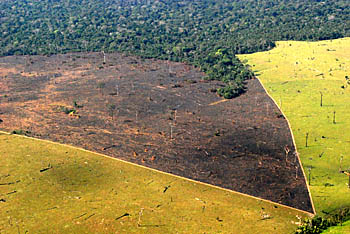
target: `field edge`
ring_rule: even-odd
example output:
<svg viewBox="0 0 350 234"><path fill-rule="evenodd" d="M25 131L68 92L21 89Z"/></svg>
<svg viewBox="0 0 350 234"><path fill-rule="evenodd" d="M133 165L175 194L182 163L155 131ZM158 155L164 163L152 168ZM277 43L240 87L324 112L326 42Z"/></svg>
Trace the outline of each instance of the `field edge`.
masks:
<svg viewBox="0 0 350 234"><path fill-rule="evenodd" d="M0 131L0 134L8 135L13 136L20 137L47 143L52 144L58 145L85 152L93 154L102 157L110 159L115 160L122 163L152 171L158 173L173 177L187 181L193 183L208 186L212 188L224 191L245 197L251 198L259 201L263 201L272 204L287 208L293 210L303 213L312 218L316 215L314 208L313 202L310 196L310 200L314 211L314 213L310 213L310 212L282 204L268 200L259 197L253 196L235 191L210 184L180 176L155 169L134 163L117 158L112 157L107 155L92 151L82 148L66 144L64 144L48 140L31 137L23 135L13 134L4 131ZM310 195L310 191L308 186L308 191ZM305 173L304 176L305 178Z"/></svg>

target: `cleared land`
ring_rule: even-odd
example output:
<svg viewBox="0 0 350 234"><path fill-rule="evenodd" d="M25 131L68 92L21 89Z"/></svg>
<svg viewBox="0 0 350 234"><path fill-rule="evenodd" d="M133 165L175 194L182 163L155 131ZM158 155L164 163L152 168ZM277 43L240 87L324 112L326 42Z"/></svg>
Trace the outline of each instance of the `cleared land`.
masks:
<svg viewBox="0 0 350 234"><path fill-rule="evenodd" d="M102 156L69 147L13 135L0 134L0 233L118 233L271 233L290 233L296 228L297 216L304 217L304 213L293 209L196 183Z"/></svg>
<svg viewBox="0 0 350 234"><path fill-rule="evenodd" d="M294 152L291 135L285 120L277 108L256 79L247 82L248 92L241 96L232 100L224 101L212 91L224 84L202 80L203 74L186 65L164 61L144 60L115 53L107 55L105 65L101 52L89 54L72 54L47 57L40 56L26 57L5 57L0 59L1 86L3 91L0 101L0 128L9 132L17 129L17 132L35 137L73 145L181 176L208 183L277 202L308 211L312 211L304 178Z"/></svg>
<svg viewBox="0 0 350 234"><path fill-rule="evenodd" d="M350 102L350 92L349 83L346 77L350 77L350 38L329 41L311 42L297 42L293 41L279 42L277 48L266 52L240 56L241 59L247 59L252 68L259 73L259 78L286 115L291 124L304 169L311 188L312 197L316 210L320 215L334 209L344 206L350 206L348 182L350 178L339 171L350 169Z"/></svg>

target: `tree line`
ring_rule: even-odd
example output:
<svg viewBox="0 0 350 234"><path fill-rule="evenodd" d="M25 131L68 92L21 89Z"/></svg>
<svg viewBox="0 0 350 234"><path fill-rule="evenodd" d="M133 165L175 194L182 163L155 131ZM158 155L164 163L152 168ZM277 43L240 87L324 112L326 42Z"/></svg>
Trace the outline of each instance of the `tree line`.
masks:
<svg viewBox="0 0 350 234"><path fill-rule="evenodd" d="M252 77L253 73L243 64L238 60L235 54L256 52L270 49L274 47L277 40L319 40L340 38L350 35L350 0L331 0L327 1L311 0L235 0L231 1L217 0L108 0L101 1L91 0L0 0L0 56L15 55L30 55L90 51L102 51L109 52L116 51L140 56L146 58L153 58L185 62L201 68L207 74L209 79L214 79L224 81L228 85L218 90L219 94L227 98L235 97L245 91L244 81Z"/></svg>

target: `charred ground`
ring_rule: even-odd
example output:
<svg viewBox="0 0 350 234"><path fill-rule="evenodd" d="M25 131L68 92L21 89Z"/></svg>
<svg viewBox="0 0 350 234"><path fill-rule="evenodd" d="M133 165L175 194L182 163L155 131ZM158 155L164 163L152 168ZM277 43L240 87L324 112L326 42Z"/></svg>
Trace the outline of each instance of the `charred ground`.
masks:
<svg viewBox="0 0 350 234"><path fill-rule="evenodd" d="M231 100L223 100L212 91L224 85L220 82L203 80L204 74L185 64L153 60L145 60L116 53L108 54L104 64L101 52L47 56L14 56L0 58L0 128L6 131L19 133L77 146L156 169L248 194L312 212L310 200L299 163L294 154L295 150L287 123L276 106L266 94L258 81L254 79L247 82L248 91L239 97ZM286 146L291 150L286 155Z"/></svg>

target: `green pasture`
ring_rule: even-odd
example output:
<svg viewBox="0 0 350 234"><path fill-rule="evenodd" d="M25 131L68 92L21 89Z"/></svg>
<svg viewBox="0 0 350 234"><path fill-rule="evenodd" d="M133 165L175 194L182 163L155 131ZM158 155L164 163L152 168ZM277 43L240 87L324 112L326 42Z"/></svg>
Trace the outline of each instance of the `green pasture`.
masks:
<svg viewBox="0 0 350 234"><path fill-rule="evenodd" d="M331 210L345 206L350 206L350 191L348 187L349 177L338 171L350 169L350 86L345 77L350 77L350 37L336 40L313 42L300 42L292 41L278 42L277 47L269 51L239 56L241 60L246 60L255 72L267 90L285 114L291 125L297 146L311 191L316 211L320 215L324 214Z"/></svg>
<svg viewBox="0 0 350 234"><path fill-rule="evenodd" d="M304 218L306 214L299 211L235 193L190 181L92 153L70 147L14 135L0 134L0 233L136 233L292 233L296 228L297 216Z"/></svg>
<svg viewBox="0 0 350 234"><path fill-rule="evenodd" d="M345 222L341 225L330 227L330 228L323 232L321 233L324 234L346 234L350 233L350 220Z"/></svg>

